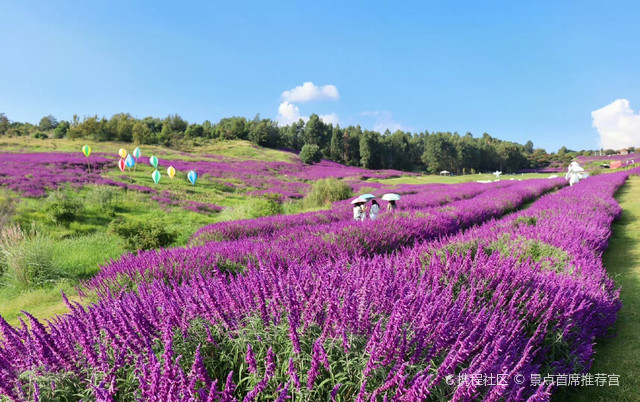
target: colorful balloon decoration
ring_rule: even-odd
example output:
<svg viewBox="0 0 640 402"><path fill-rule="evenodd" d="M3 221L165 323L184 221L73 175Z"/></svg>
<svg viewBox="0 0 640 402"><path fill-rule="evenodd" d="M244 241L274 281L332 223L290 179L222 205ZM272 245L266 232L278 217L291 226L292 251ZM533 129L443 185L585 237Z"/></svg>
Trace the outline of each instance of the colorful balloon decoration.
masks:
<svg viewBox="0 0 640 402"><path fill-rule="evenodd" d="M121 148L118 152L119 156L123 159L125 159L126 158L128 153L127 152L124 148Z"/></svg>
<svg viewBox="0 0 640 402"><path fill-rule="evenodd" d="M127 168L131 168L131 167L135 166L135 161L131 154L128 154L125 159L125 163Z"/></svg>
<svg viewBox="0 0 640 402"><path fill-rule="evenodd" d="M175 175L176 171L174 167L172 166L171 166L167 169L167 173L171 180Z"/></svg>
<svg viewBox="0 0 640 402"><path fill-rule="evenodd" d="M125 171L126 165L125 160L121 158L118 163L118 166L123 173Z"/></svg>
<svg viewBox="0 0 640 402"><path fill-rule="evenodd" d="M85 145L82 147L82 151L85 156L87 159L87 164L89 172L91 172L91 168L89 162L89 157L91 153L91 147L87 145Z"/></svg>
<svg viewBox="0 0 640 402"><path fill-rule="evenodd" d="M82 147L82 151L85 156L85 157L89 158L89 157L91 153L91 147L87 145L85 145Z"/></svg>
<svg viewBox="0 0 640 402"><path fill-rule="evenodd" d="M160 181L161 175L159 171L157 170L155 170L152 174L152 178L155 184L156 184Z"/></svg>
<svg viewBox="0 0 640 402"><path fill-rule="evenodd" d="M158 158L156 156L152 155L149 160L150 165L154 167L155 168L157 168L158 164Z"/></svg>
<svg viewBox="0 0 640 402"><path fill-rule="evenodd" d="M195 183L197 179L198 176L196 172L192 170L190 171L189 171L187 176L192 185L195 185Z"/></svg>
<svg viewBox="0 0 640 402"><path fill-rule="evenodd" d="M139 147L136 147L133 152L133 156L137 159L140 158L141 154L141 149L140 151Z"/></svg>

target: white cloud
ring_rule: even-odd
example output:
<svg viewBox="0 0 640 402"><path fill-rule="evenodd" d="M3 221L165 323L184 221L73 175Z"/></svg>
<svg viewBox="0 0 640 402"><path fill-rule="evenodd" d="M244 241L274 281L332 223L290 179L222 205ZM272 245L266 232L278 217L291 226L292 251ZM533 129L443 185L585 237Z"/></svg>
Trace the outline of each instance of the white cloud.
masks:
<svg viewBox="0 0 640 402"><path fill-rule="evenodd" d="M378 132L383 133L388 129L392 133L398 130L407 131L411 131L410 128L394 120L391 112L387 111L367 111L359 113L362 116L367 117L373 119L373 130Z"/></svg>
<svg viewBox="0 0 640 402"><path fill-rule="evenodd" d="M618 99L610 104L598 110L592 111L591 115L593 120L592 124L597 130L600 135L600 146L605 149L619 149L631 146L640 146L640 114L634 112L631 108L627 99Z"/></svg>
<svg viewBox="0 0 640 402"><path fill-rule="evenodd" d="M277 119L280 125L288 125L302 119L306 122L309 116L301 116L299 107L295 103L317 100L336 100L340 97L337 88L333 85L317 86L311 82L307 82L290 90L284 91L281 95L283 101L278 108L278 115ZM325 124L339 124L339 119L336 113L327 114L319 116Z"/></svg>
<svg viewBox="0 0 640 402"><path fill-rule="evenodd" d="M307 118L300 115L299 107L287 101L284 101L279 105L278 110L278 114L277 121L282 125L288 125L292 123L296 122L301 118L306 121Z"/></svg>
<svg viewBox="0 0 640 402"><path fill-rule="evenodd" d="M306 102L316 100L336 100L340 97L336 86L329 84L321 87L317 86L311 82L305 82L301 86L297 86L293 89L284 91L281 96L284 101L293 102Z"/></svg>
<svg viewBox="0 0 640 402"><path fill-rule="evenodd" d="M319 116L322 121L326 124L331 124L335 125L339 124L339 119L336 113L330 113L332 114L322 115Z"/></svg>

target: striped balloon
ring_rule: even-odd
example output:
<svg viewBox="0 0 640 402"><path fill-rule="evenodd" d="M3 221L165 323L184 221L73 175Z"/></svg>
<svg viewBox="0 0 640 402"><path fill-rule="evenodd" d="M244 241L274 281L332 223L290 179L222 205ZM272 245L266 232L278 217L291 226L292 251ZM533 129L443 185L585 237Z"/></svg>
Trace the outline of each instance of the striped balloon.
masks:
<svg viewBox="0 0 640 402"><path fill-rule="evenodd" d="M91 152L91 147L87 145L85 145L82 147L82 151L85 156L86 157L88 158L90 156Z"/></svg>
<svg viewBox="0 0 640 402"><path fill-rule="evenodd" d="M155 183L157 184L160 180L161 176L160 172L157 170L155 170L152 174L152 178Z"/></svg>
<svg viewBox="0 0 640 402"><path fill-rule="evenodd" d="M175 175L176 171L174 167L172 166L171 166L167 169L167 173L171 180Z"/></svg>
<svg viewBox="0 0 640 402"><path fill-rule="evenodd" d="M128 153L127 152L124 148L121 148L118 152L119 156L123 159L125 159L126 158Z"/></svg>
<svg viewBox="0 0 640 402"><path fill-rule="evenodd" d="M131 154L129 154L125 159L125 161L126 167L130 168L134 166L135 165L135 161Z"/></svg>
<svg viewBox="0 0 640 402"><path fill-rule="evenodd" d="M133 156L137 159L138 158L140 158L141 154L141 149L140 151L139 147L136 147L133 152Z"/></svg>
<svg viewBox="0 0 640 402"><path fill-rule="evenodd" d="M197 179L198 176L196 172L192 170L190 171L189 171L187 176L192 185L195 185L195 183Z"/></svg>
<svg viewBox="0 0 640 402"><path fill-rule="evenodd" d="M153 155L152 155L149 160L150 165L156 168L157 168L159 162L157 157Z"/></svg>
<svg viewBox="0 0 640 402"><path fill-rule="evenodd" d="M121 158L118 163L118 166L123 173L125 171L126 165L125 160Z"/></svg>

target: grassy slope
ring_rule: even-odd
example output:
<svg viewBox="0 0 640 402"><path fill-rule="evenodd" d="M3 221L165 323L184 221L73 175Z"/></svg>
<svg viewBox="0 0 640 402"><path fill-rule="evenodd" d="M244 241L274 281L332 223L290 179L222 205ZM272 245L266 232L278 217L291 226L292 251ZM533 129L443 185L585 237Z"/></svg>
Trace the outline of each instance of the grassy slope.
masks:
<svg viewBox="0 0 640 402"><path fill-rule="evenodd" d="M55 255L54 264L61 272L61 278L55 282L36 289L24 289L0 285L0 314L12 324L17 324L21 310L28 311L39 318L45 318L68 311L60 296L61 290L71 297L76 294L74 288L80 280L94 276L100 265L118 257L126 251L120 238L107 232L107 226L114 217L106 217L91 201L91 186L71 191L83 202L84 210L68 227L45 224L46 217L43 208L43 200L22 198L17 207L15 221L28 228L35 222L37 229L53 239ZM116 216L126 220L161 221L166 228L178 235L175 245L185 245L192 232L205 225L218 221L244 218L243 213L250 198L245 195L226 192L213 185L207 176L199 178L198 185L192 187L186 179L184 172L178 172L173 181L164 176L157 186L150 177L153 167L140 165L131 175L135 184L162 190L170 190L184 199L230 207L217 214L199 214L180 207L161 207L157 202L149 200L149 195L117 189L116 206ZM200 155L220 155L236 159L289 162L297 158L291 153L259 148L246 141L227 141L211 143L194 149L183 147L180 151L156 146L141 146L145 155L155 154L166 159L198 160ZM120 148L132 150L134 146L121 143L62 140L37 140L30 138L2 138L0 142L1 151L16 152L79 152L84 143L90 145L93 153L117 153ZM113 179L126 181L117 176L128 175L115 170L104 175ZM301 206L287 205L284 210L297 212ZM189 155L183 153L191 151L198 153Z"/></svg>
<svg viewBox="0 0 640 402"><path fill-rule="evenodd" d="M590 372L594 374L598 373L619 375L619 386L591 387L562 390L554 400L561 401L640 401L640 244L639 240L640 226L640 177L634 176L618 192L616 196L623 209L622 218L613 225L613 234L604 257L604 263L610 274L621 288L621 297L623 305L618 317L615 328L616 337L602 341L596 348L595 360Z"/></svg>
<svg viewBox="0 0 640 402"><path fill-rule="evenodd" d="M267 161L273 161L290 162L297 159L293 154L276 150L258 147L247 141L229 141L211 142L198 147L191 144L184 144L179 150L153 145L140 145L144 156L154 155L168 159L196 160L198 154L207 155L221 155L234 158ZM9 152L77 152L81 154L82 145L89 145L92 149L92 153L110 153L117 155L119 149L124 148L131 151L137 146L130 143L102 142L80 139L76 140L62 139L47 139L43 140L26 137L18 137L14 138L0 138L0 149ZM182 153L191 153L195 155L185 155Z"/></svg>

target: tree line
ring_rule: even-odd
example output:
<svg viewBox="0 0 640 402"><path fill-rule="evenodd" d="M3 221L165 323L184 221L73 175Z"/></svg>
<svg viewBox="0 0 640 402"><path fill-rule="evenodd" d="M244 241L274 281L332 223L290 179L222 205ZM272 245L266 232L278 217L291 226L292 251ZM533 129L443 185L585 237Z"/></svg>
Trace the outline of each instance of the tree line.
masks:
<svg viewBox="0 0 640 402"><path fill-rule="evenodd" d="M59 121L52 115L44 116L37 125L11 121L4 113L0 113L0 136L29 136L37 138L61 138L127 142L139 144L157 144L170 147L204 144L209 140L247 140L259 146L297 151L304 162L313 163L325 158L350 166L358 166L370 169L391 169L437 173L443 170L458 174L495 171L514 172L523 169L537 169L549 166L564 166L577 155L592 155L593 151L572 151L563 146L557 153L547 153L543 148L535 148L531 140L524 144L497 139L486 133L476 138L470 133L461 135L456 132L427 132L412 133L399 130L392 133L388 130L383 133L371 130L363 130L359 125L344 127L324 123L317 114L312 114L306 122L301 119L289 125L281 126L271 119L235 117L224 118L217 122L189 123L177 114L167 116L163 119L152 117L138 119L127 113L114 114L111 118L90 116L81 119L76 114L71 121ZM606 150L605 153L614 154L615 150Z"/></svg>

